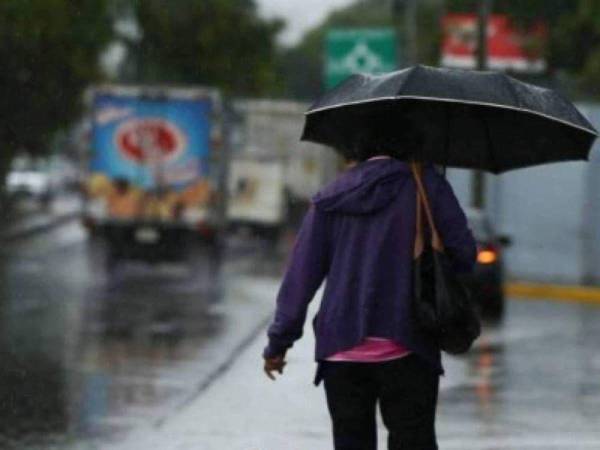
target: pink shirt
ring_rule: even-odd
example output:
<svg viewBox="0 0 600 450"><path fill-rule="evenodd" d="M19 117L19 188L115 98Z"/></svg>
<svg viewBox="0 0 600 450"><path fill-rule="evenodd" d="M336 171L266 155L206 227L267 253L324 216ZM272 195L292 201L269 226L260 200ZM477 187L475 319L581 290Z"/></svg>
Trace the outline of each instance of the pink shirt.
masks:
<svg viewBox="0 0 600 450"><path fill-rule="evenodd" d="M370 363L387 361L404 357L411 353L407 348L389 339L374 337L367 337L362 343L348 350L337 353L325 359L328 361L339 362L361 362Z"/></svg>

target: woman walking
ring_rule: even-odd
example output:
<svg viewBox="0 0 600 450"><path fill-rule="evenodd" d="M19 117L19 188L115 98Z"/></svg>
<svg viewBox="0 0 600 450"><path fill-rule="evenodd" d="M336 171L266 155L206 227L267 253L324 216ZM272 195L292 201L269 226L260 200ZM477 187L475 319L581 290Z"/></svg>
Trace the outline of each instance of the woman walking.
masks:
<svg viewBox="0 0 600 450"><path fill-rule="evenodd" d="M316 338L316 359L318 364L315 385L323 379L332 426L335 450L376 450L376 408L378 403L388 434L389 450L436 450L437 446L434 426L439 377L443 372L438 344L413 324L409 307L412 293L411 268L416 231L416 188L409 164L386 156L378 156L358 163L315 196L301 227L277 300L275 318L268 331L269 342L263 354L265 374L274 379L273 372L283 373L286 352L302 334L308 306L323 280L327 280L319 311L313 322ZM470 271L475 261L476 247L464 215L448 182L428 166L422 175L431 204L436 225L456 271Z"/></svg>

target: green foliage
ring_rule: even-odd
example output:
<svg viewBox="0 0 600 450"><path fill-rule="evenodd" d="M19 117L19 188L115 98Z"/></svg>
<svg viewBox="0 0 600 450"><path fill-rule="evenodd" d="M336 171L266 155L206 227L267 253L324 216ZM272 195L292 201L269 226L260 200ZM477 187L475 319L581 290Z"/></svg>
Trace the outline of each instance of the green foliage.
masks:
<svg viewBox="0 0 600 450"><path fill-rule="evenodd" d="M283 51L281 56L282 74L287 83L287 94L293 97L308 99L315 97L322 89L322 84L324 61L324 54L323 44L327 31L331 28L343 26L352 27L365 27L388 26L394 24L388 2L384 0L360 0L345 8L332 12L322 24L308 32L298 46Z"/></svg>
<svg viewBox="0 0 600 450"><path fill-rule="evenodd" d="M540 20L547 22L549 33L549 42L545 49L551 74L558 73L562 75L561 79L566 82L571 94L581 97L591 97L600 98L600 29L600 0L493 0L493 12L509 14L517 26L527 27ZM478 0L448 0L448 10L455 12L475 12Z"/></svg>
<svg viewBox="0 0 600 450"><path fill-rule="evenodd" d="M294 47L283 51L281 57L281 70L287 83L287 92L289 96L306 99L315 98L322 90L323 56L324 52L323 43L328 30L337 27L373 27L390 26L396 29L402 42L403 24L403 18L393 17L391 0L357 0L355 3L332 12L323 23L308 32L304 37L301 43ZM419 0L418 21L420 31L418 45L419 60L426 63L433 64L437 63L439 51L437 44L440 31L439 24L440 2L435 0Z"/></svg>
<svg viewBox="0 0 600 450"><path fill-rule="evenodd" d="M493 12L507 14L513 19L516 26L527 28L540 19L547 23L549 31L549 41L545 49L551 75L558 73L563 75L562 79L573 80L577 89L572 94L600 98L600 0L493 0ZM403 29L403 18L394 19L391 13L391 2L384 0L356 0L353 4L334 12L320 25L307 33L300 44L283 52L280 60L281 70L287 81L287 91L289 95L302 98L313 98L322 90L323 42L328 28L340 26L396 26L402 43ZM439 24L440 15L446 12L477 12L479 0L419 0L418 33L418 55L421 62L434 65L438 64L441 32ZM535 82L548 82L535 78ZM540 45L537 41L531 45Z"/></svg>
<svg viewBox="0 0 600 450"><path fill-rule="evenodd" d="M190 83L216 86L229 93L245 95L260 94L273 89L277 80L275 68L275 37L284 24L278 21L267 21L259 18L254 0L139 0L134 3L135 14L144 35L136 50L138 72L137 81L145 82Z"/></svg>
<svg viewBox="0 0 600 450"><path fill-rule="evenodd" d="M564 73L574 81L574 86L572 94L582 97L600 99L600 0L579 0L574 11L570 14L559 17L553 30L551 62L555 67L559 67Z"/></svg>
<svg viewBox="0 0 600 450"><path fill-rule="evenodd" d="M569 11L573 11L577 1L569 0L492 0L493 12L509 14L512 17L521 22L532 22L540 19L553 20ZM455 12L469 12L473 13L477 12L478 7L480 0L447 0L446 3L448 11Z"/></svg>
<svg viewBox="0 0 600 450"><path fill-rule="evenodd" d="M0 176L4 174L12 156L17 151L24 150L34 154L45 152L54 132L68 124L80 111L82 92L87 85L99 77L98 56L112 36L112 27L107 0L1 0L0 5L0 59L3 63L0 79L1 116L0 127Z"/></svg>

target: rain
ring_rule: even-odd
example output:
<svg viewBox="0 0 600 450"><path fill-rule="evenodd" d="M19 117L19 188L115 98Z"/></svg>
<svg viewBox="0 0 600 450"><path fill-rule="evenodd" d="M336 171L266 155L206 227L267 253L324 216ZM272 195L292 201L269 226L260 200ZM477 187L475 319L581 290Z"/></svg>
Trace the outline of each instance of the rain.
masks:
<svg viewBox="0 0 600 450"><path fill-rule="evenodd" d="M597 134L600 124L600 2L581 0L324 0L320 2L257 0L162 1L158 0L4 0L0 5L0 56L5 63L0 79L0 241L0 448L14 450L300 450L399 449L413 438L390 425L410 409L410 396L422 407L426 394L409 389L394 413L377 408L374 442L358 444L358 431L345 429L333 409L333 387L351 379L335 376L338 367L400 371L415 366L439 381L433 442L447 450L600 449L600 185ZM430 300L436 309L435 326L425 327L415 310ZM467 342L468 351L458 351L443 340L451 331ZM442 310L474 312L457 326ZM377 392L377 405L384 405L383 390ZM372 361L366 350L382 352ZM431 274L428 264L445 270Z"/></svg>

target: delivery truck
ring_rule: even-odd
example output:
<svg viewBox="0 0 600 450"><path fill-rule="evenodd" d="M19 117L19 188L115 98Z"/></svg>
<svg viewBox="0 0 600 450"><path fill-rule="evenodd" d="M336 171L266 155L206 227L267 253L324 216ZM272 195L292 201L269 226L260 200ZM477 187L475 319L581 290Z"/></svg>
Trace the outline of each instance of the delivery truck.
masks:
<svg viewBox="0 0 600 450"><path fill-rule="evenodd" d="M304 119L304 113L308 108L308 104L296 101L267 99L245 99L234 102L233 106L237 119L236 133L238 142L232 155L228 186L229 204L227 211L228 222L231 228L242 226L265 232L275 238L284 227L296 225L308 206L312 197L324 184L333 179L342 165L334 152L319 145L300 141Z"/></svg>
<svg viewBox="0 0 600 450"><path fill-rule="evenodd" d="M170 88L150 86L97 86L91 92L91 122L90 153L86 164L85 199L83 222L93 235L101 238L107 245L110 264L123 259L134 259L152 262L183 260L195 241L217 246L225 222L224 189L227 167L227 147L223 106L219 91L207 88Z"/></svg>
<svg viewBox="0 0 600 450"><path fill-rule="evenodd" d="M280 159L257 158L238 156L231 160L229 173L227 215L230 230L238 230L242 228L250 229L253 233L275 241L280 235L287 222L288 212L288 199L286 195L285 166Z"/></svg>

